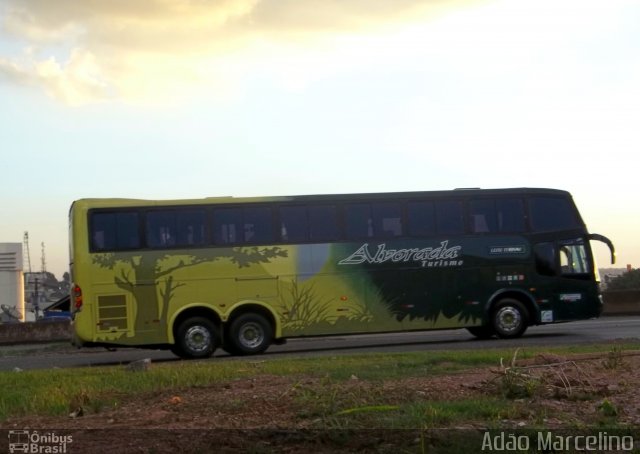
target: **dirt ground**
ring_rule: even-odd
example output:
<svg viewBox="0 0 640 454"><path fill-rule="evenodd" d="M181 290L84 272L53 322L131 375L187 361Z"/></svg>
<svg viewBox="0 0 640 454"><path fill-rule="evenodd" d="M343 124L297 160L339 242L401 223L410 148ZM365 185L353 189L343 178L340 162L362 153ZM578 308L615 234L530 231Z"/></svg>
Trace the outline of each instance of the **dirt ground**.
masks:
<svg viewBox="0 0 640 454"><path fill-rule="evenodd" d="M384 405L401 405L411 402L453 401L494 396L506 396L513 408L505 418L492 421L470 419L443 426L462 431L478 431L488 427L515 428L545 427L553 430L572 429L583 427L640 427L640 352L610 353L568 356L541 355L531 360L504 364L500 367L486 367L435 377L412 377L381 382L371 382L354 377L346 382L332 382L330 389L321 378L284 377L268 375L213 384L207 387L184 389L179 392L141 395L114 408L93 409L81 399L71 404L75 417L27 417L13 418L0 424L0 429L64 433L74 437L66 452L124 453L205 452L396 452L400 444L403 452L425 452L425 433L419 430L386 430L379 428L348 430L328 430L326 415L310 412L301 393L307 397L328 392L356 395L374 394L384 396Z"/></svg>

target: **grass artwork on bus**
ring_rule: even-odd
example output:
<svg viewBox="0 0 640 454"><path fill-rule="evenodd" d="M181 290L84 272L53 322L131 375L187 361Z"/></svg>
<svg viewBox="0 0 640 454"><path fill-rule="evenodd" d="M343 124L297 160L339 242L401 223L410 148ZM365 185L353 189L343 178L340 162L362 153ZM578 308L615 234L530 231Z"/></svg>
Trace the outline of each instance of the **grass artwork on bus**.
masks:
<svg viewBox="0 0 640 454"><path fill-rule="evenodd" d="M590 241L605 241L614 256L613 244L603 235L589 234L568 192L556 189L509 189L245 198L214 198L166 201L123 199L84 199L74 202L70 211L70 254L73 285L74 343L84 346L110 345L167 348L183 358L209 357L219 347L232 354L255 354L289 337L453 328L467 328L475 337L518 337L531 325L598 317L602 306Z"/></svg>

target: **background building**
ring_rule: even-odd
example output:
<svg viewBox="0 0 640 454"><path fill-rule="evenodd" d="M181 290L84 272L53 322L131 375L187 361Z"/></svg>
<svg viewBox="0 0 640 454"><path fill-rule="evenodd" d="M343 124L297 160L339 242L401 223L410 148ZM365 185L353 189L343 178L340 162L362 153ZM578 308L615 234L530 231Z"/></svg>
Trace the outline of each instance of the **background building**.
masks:
<svg viewBox="0 0 640 454"><path fill-rule="evenodd" d="M23 263L23 251L21 243L0 243L0 321L7 322L25 321L25 305Z"/></svg>

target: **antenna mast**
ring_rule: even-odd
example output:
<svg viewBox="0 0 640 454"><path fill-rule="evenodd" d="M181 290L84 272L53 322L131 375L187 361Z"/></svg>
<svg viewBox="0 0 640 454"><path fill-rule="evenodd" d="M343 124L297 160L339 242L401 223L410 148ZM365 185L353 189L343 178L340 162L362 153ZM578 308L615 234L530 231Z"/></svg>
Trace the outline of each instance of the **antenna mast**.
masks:
<svg viewBox="0 0 640 454"><path fill-rule="evenodd" d="M41 271L43 274L46 273L46 267L45 248L45 244L43 241L41 244Z"/></svg>
<svg viewBox="0 0 640 454"><path fill-rule="evenodd" d="M30 255L29 244L29 236L28 231L25 231L24 234L23 245L24 243L24 252L26 260L27 268L28 272L30 273L32 272L31 265Z"/></svg>

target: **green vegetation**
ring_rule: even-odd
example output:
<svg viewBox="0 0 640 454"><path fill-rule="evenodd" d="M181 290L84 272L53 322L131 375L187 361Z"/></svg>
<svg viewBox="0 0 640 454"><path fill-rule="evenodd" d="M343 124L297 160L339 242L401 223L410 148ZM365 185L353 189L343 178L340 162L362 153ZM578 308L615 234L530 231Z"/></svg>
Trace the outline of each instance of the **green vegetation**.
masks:
<svg viewBox="0 0 640 454"><path fill-rule="evenodd" d="M111 367L44 370L0 373L0 387L4 391L0 403L0 421L23 415L67 415L79 407L90 413L98 413L104 409L120 406L131 397L162 392L179 394L186 389L221 385L234 380L266 376L288 377L293 385L287 394L298 404L300 418L310 417L315 428L425 428L453 424L457 421L476 419L490 425L504 418L514 417L511 396L487 393L484 397L471 400L451 400L451 395L436 399L415 399L415 392L389 394L381 384L392 380L435 377L480 366L496 366L515 358L514 350L501 350L418 352L391 354L371 354L262 360L254 358L240 361L216 361L155 364L145 372L132 372L123 367ZM612 352L610 344L573 347L521 349L517 351L518 360L532 358L541 353L558 355L597 352ZM640 349L640 343L616 344L612 355L621 355L623 351ZM612 411L603 403L602 416L611 417Z"/></svg>
<svg viewBox="0 0 640 454"><path fill-rule="evenodd" d="M603 361L603 365L606 369L615 370L628 367L628 365L624 359L623 350L619 345L614 345L607 355L607 358Z"/></svg>

